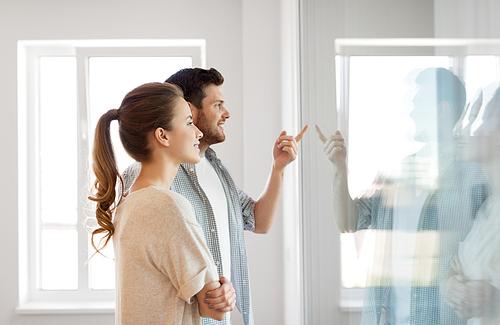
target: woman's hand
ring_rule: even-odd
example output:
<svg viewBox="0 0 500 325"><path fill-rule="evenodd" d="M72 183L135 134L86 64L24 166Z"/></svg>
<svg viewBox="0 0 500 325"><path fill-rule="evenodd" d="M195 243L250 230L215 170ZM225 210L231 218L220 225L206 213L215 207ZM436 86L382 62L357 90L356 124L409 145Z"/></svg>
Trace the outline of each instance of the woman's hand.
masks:
<svg viewBox="0 0 500 325"><path fill-rule="evenodd" d="M220 280L221 286L214 290L208 291L204 300L204 303L207 304L209 309L213 309L219 312L228 312L233 310L236 302L236 295L232 283L223 276L220 276Z"/></svg>
<svg viewBox="0 0 500 325"><path fill-rule="evenodd" d="M203 317L210 318L221 321L225 318L227 312L232 311L235 305L236 299L235 291L230 281L229 281L224 277L220 275L220 282L214 281L206 284L202 290L196 294L200 315Z"/></svg>

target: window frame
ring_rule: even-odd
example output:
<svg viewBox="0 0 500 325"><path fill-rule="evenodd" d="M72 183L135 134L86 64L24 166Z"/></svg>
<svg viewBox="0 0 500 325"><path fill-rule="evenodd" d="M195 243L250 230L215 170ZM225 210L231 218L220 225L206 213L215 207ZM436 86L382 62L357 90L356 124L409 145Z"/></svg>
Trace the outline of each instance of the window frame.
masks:
<svg viewBox="0 0 500 325"><path fill-rule="evenodd" d="M77 230L78 234L78 290L38 290L40 234L39 202L40 182L37 136L39 132L39 62L41 57L52 56L72 56L76 58L77 83L77 119L78 189L86 188L88 180L88 159L89 147L88 104L89 93L88 76L88 63L90 57L126 57L191 56L192 66L205 67L206 61L206 40L72 40L50 41L18 41L18 100L19 210L19 305L16 309L16 314L83 313L114 314L114 290L91 290L89 283L89 270L86 264L87 260L88 233L82 224L85 218L85 204L79 189Z"/></svg>

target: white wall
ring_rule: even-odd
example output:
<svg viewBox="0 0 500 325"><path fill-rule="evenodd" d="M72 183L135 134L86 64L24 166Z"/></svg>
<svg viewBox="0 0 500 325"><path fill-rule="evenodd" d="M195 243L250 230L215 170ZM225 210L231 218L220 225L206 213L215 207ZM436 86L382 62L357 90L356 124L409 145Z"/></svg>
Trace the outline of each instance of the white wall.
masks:
<svg viewBox="0 0 500 325"><path fill-rule="evenodd" d="M500 2L495 0L482 0L478 1L470 0L435 0L435 34L437 38L500 38L500 20L498 19L500 12Z"/></svg>
<svg viewBox="0 0 500 325"><path fill-rule="evenodd" d="M271 163L271 147L281 127L280 32L280 1L220 0L215 1L193 0L174 1L170 0L122 0L118 1L108 0L65 1L51 0L38 1L24 0L1 0L0 5L0 72L0 92L2 100L0 111L0 145L2 149L0 203L2 207L2 235L0 239L0 324L113 324L112 315L65 315L23 316L13 314L18 301L17 212L17 60L17 40L73 39L207 39L207 66L217 68L226 77L223 90L231 116L226 128L227 142L214 147L230 169L238 184L257 197L264 185ZM282 323L283 309L280 298L282 294L282 231L279 219L272 233L265 236L249 236L248 247L256 324Z"/></svg>
<svg viewBox="0 0 500 325"><path fill-rule="evenodd" d="M281 131L281 110L280 101L281 97L280 72L281 67L279 54L280 50L279 34L280 2L264 0L244 0L242 23L244 35L243 44L243 72L244 76L243 95L245 105L244 154L245 173L244 177L245 187L249 194L255 198L259 197L271 168L273 143ZM269 234L261 235L250 233L246 234L249 268L252 290L252 299L255 310L260 310L263 314L256 314L255 324L283 324L283 263L282 218L278 217ZM267 290L258 290L257 287L268 288ZM269 55L275 52L279 55Z"/></svg>

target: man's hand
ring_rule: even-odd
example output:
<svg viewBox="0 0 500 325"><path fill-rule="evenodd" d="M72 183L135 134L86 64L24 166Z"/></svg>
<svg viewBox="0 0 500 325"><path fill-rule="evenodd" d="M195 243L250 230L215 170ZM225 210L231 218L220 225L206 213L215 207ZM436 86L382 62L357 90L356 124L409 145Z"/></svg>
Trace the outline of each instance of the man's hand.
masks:
<svg viewBox="0 0 500 325"><path fill-rule="evenodd" d="M283 131L279 136L274 145L273 153L274 161L274 167L279 170L283 170L286 166L296 159L299 150L298 148L298 144L307 130L308 126L307 124L300 132L297 136L286 135L286 131Z"/></svg>
<svg viewBox="0 0 500 325"><path fill-rule="evenodd" d="M344 168L346 161L346 154L347 156L346 150L345 141L340 132L337 130L334 135L332 135L328 138L324 136L317 124L315 127L318 135L318 138L322 141L323 145L323 150L328 159L335 165L340 165Z"/></svg>
<svg viewBox="0 0 500 325"><path fill-rule="evenodd" d="M220 280L221 286L214 290L207 292L207 296L204 301L204 303L209 305L209 309L214 309L220 312L228 312L233 310L236 302L236 295L232 283L223 276L220 276Z"/></svg>

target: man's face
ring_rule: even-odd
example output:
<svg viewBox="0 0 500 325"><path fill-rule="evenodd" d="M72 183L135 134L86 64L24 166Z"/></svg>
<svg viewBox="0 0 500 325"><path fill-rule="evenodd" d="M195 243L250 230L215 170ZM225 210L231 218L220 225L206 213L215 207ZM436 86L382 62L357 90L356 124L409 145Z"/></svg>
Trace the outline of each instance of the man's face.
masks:
<svg viewBox="0 0 500 325"><path fill-rule="evenodd" d="M225 141L224 127L225 121L231 116L224 106L224 99L219 86L210 85L205 88L204 92L206 96L203 100L201 109L193 108L193 119L195 124L203 133L203 137L200 141L201 145L208 146Z"/></svg>
<svg viewBox="0 0 500 325"><path fill-rule="evenodd" d="M415 140L426 143L433 141L437 141L437 124L438 108L435 87L425 86L419 88L413 99L413 109L410 113L410 116L413 120L415 124L416 130L414 137Z"/></svg>

